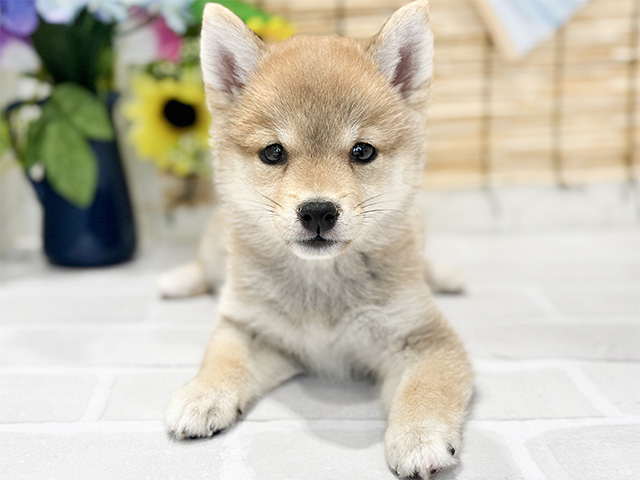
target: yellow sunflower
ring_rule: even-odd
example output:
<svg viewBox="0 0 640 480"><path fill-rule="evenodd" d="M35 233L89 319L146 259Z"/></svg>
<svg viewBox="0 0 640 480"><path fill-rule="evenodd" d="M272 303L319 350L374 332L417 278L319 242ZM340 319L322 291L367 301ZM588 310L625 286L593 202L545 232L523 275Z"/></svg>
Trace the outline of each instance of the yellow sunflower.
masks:
<svg viewBox="0 0 640 480"><path fill-rule="evenodd" d="M273 16L267 19L259 16L254 16L247 19L246 22L247 26L251 29L264 40L268 42L277 42L283 40L292 36L294 32L293 26L281 17L277 16Z"/></svg>
<svg viewBox="0 0 640 480"><path fill-rule="evenodd" d="M200 78L186 77L178 80L171 78L158 79L148 74L140 74L133 78L132 87L133 98L124 108L124 114L132 123L130 139L136 150L139 157L153 161L161 168L182 176L194 173L196 160L180 153L186 144L190 146L189 151L194 151L194 144L205 152L208 148L208 131L211 118L206 107L204 89Z"/></svg>

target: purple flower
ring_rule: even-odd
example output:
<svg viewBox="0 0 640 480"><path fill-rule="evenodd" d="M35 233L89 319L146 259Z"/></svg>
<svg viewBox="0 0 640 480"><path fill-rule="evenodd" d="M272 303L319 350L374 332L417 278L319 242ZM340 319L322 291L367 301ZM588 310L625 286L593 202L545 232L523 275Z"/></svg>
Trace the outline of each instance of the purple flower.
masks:
<svg viewBox="0 0 640 480"><path fill-rule="evenodd" d="M35 7L35 0L0 0L0 27L3 33L7 33L17 37L27 37L33 33L38 25L38 19Z"/></svg>
<svg viewBox="0 0 640 480"><path fill-rule="evenodd" d="M0 49L9 42L26 38L37 28L38 23L38 19L35 8L35 0L0 0Z"/></svg>
<svg viewBox="0 0 640 480"><path fill-rule="evenodd" d="M35 0L0 0L0 67L25 71L31 71L37 68L38 61L30 46L28 37L36 30L39 22L35 7Z"/></svg>

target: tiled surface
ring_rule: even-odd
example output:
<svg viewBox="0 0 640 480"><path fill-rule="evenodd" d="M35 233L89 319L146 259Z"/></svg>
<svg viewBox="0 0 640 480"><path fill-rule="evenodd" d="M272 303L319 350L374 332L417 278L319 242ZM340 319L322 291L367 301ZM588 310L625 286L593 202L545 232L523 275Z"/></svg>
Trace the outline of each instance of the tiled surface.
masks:
<svg viewBox="0 0 640 480"><path fill-rule="evenodd" d="M188 247L155 247L129 265L88 271L54 269L39 260L3 263L0 287L0 479L174 479L197 478L232 480L257 479L392 479L383 458L384 423L375 389L367 383L341 383L301 376L274 391L251 409L239 425L209 440L175 443L166 438L160 418L170 391L195 374L215 316L216 300L209 296L173 302L157 299L152 282L161 270L189 257ZM477 374L476 390L458 468L439 474L443 480L563 480L636 479L640 468L640 236L632 230L600 232L505 234L442 233L431 238L428 248L440 261L457 267L468 279L467 295L439 297L440 304L468 346Z"/></svg>

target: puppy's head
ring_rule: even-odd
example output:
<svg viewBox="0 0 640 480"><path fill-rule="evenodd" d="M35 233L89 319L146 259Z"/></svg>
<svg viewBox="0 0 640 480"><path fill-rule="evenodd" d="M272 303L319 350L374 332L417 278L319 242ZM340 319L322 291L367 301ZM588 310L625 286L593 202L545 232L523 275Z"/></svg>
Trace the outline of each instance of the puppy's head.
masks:
<svg viewBox="0 0 640 480"><path fill-rule="evenodd" d="M232 13L217 4L206 5L203 24L201 57L207 100L213 119L211 131L215 156L214 172L219 192L231 217L249 241L270 245L275 241L288 245L295 254L304 258L329 258L362 241L375 242L388 236L384 231L399 226L420 180L424 157L424 133L429 90L432 74L432 44L427 1L416 1L396 12L370 41L361 43L340 37L296 37L268 47Z"/></svg>

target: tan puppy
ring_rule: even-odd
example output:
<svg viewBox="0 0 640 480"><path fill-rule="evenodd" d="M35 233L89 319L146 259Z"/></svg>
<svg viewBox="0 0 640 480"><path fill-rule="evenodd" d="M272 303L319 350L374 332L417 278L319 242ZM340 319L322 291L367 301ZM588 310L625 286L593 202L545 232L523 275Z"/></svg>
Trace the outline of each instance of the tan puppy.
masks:
<svg viewBox="0 0 640 480"><path fill-rule="evenodd" d="M414 203L425 156L425 120L432 74L432 42L427 1L417 1L397 11L370 42L359 43L346 38L296 37L268 47L233 14L217 4L208 4L204 15L201 56L208 105L213 115L211 133L215 156L215 181L222 204L214 224L225 228L228 249L226 279L220 293L219 319L198 375L173 394L166 415L167 428L178 438L208 436L231 425L248 405L274 387L302 371L344 378L360 374L378 381L388 417L385 445L388 465L402 477L417 475L424 478L455 463L460 444L460 432L472 386L472 372L462 345L436 307L424 278L421 229ZM184 278L201 278L206 268L196 262L184 268ZM204 243L207 258L217 258L217 246Z"/></svg>

